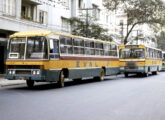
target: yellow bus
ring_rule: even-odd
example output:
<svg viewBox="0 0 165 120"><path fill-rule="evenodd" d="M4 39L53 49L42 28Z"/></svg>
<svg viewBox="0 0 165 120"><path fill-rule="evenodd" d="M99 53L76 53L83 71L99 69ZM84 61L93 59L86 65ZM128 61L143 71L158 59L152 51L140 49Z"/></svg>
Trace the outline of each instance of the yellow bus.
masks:
<svg viewBox="0 0 165 120"><path fill-rule="evenodd" d="M104 81L104 76L107 75L118 74L120 69L119 67L118 46L117 44L100 40L86 38L72 35L48 31L27 31L23 32L19 32L11 35L8 43L8 57L6 61L6 78L10 80L16 80L21 79L26 80L28 87L33 87L34 82L55 82L63 88L65 81L69 79L76 80L80 80L85 77L86 78L91 77L99 79Z"/></svg>
<svg viewBox="0 0 165 120"><path fill-rule="evenodd" d="M165 70L165 51L162 51L162 70Z"/></svg>
<svg viewBox="0 0 165 120"><path fill-rule="evenodd" d="M162 51L158 49L144 46L145 45L126 45L124 46L120 46L119 50L119 54L120 58L119 57L120 63L120 72L124 73L126 78L127 76L128 78L128 74L131 73L137 73L137 75L141 74L147 77L149 74L150 73L155 74L162 69Z"/></svg>

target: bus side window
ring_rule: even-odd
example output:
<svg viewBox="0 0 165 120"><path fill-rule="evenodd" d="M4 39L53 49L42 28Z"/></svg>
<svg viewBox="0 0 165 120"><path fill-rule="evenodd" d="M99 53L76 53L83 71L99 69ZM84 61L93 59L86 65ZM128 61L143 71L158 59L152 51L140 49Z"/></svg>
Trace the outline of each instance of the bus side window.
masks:
<svg viewBox="0 0 165 120"><path fill-rule="evenodd" d="M111 49L110 47L111 52L110 50L110 56L115 57L117 57L117 46L113 44L111 44Z"/></svg>
<svg viewBox="0 0 165 120"><path fill-rule="evenodd" d="M61 36L60 37L60 53L65 55L69 55L73 54L73 50L72 39L71 37Z"/></svg>
<svg viewBox="0 0 165 120"><path fill-rule="evenodd" d="M50 59L59 59L59 44L58 40L51 39L50 42Z"/></svg>

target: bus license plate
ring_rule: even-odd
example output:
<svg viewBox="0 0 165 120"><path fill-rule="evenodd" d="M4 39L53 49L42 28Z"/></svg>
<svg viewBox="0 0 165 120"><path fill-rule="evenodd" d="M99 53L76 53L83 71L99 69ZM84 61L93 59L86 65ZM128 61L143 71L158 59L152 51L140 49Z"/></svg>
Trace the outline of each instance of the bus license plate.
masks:
<svg viewBox="0 0 165 120"><path fill-rule="evenodd" d="M25 80L25 77L22 76L18 78L21 80Z"/></svg>

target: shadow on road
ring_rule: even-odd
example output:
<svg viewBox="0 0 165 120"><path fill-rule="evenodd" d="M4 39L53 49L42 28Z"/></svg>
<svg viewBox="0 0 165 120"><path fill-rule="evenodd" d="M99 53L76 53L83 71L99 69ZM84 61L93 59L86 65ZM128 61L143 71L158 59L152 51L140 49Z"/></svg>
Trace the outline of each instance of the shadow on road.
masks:
<svg viewBox="0 0 165 120"><path fill-rule="evenodd" d="M84 79L86 80L76 81L76 82L71 80L66 82L65 83L65 87L63 88L59 88L57 84L55 83L50 83L48 82L44 83L40 82L35 84L33 88L29 88L25 85L21 86L23 85L16 86L12 87L14 86L7 88L10 90L26 90L30 91L28 90L32 91L31 90L35 91L36 89L36 91L41 90L57 89L64 89L70 87L84 85L84 84L97 83L97 81L99 85L101 83L99 83L100 81L93 79ZM116 81L123 79L121 80L133 80L139 78L138 80L143 80L143 78L149 78L147 77L145 77L141 75L133 74L129 74L129 75L126 79L122 73L121 75L107 76L103 79L105 80L101 82ZM149 77L153 76L153 75L150 74Z"/></svg>
<svg viewBox="0 0 165 120"><path fill-rule="evenodd" d="M57 84L55 83L48 83L50 82L42 83L43 82L35 83L35 84L33 88L28 88L25 84L24 86L20 86L12 87L13 88L9 87L8 89L13 90L42 90L57 89L63 89L67 88L71 86L73 87L74 86L78 86L86 84L95 83L97 83L97 81L99 85L101 83L98 82L100 82L102 82L94 79L83 79L85 80L77 81L72 81L72 80L65 82L65 87L63 88L59 88ZM116 80L120 77L114 76L106 76L103 82L115 80Z"/></svg>

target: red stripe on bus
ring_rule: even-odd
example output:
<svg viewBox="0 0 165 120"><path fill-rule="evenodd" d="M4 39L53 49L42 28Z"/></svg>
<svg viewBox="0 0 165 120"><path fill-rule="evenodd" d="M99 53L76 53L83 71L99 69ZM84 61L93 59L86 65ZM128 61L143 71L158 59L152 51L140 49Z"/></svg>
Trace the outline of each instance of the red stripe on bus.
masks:
<svg viewBox="0 0 165 120"><path fill-rule="evenodd" d="M106 58L102 57L104 58L98 57L83 57L73 56L75 57L71 56L60 56L60 59L63 60L90 60L103 61L119 61L119 58Z"/></svg>

